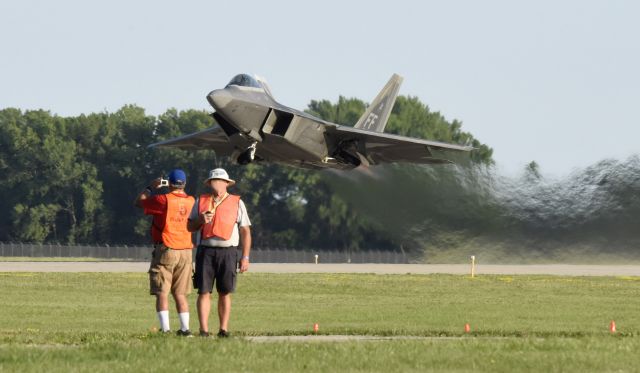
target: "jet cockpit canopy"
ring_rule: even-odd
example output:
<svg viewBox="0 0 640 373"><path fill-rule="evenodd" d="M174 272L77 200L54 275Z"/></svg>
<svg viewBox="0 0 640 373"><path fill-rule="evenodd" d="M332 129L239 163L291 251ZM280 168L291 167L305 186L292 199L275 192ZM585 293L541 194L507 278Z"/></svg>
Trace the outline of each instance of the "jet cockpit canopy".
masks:
<svg viewBox="0 0 640 373"><path fill-rule="evenodd" d="M239 74L234 77L230 81L225 88L233 85L237 86L246 87L258 88L263 89L262 85L252 76L248 74Z"/></svg>

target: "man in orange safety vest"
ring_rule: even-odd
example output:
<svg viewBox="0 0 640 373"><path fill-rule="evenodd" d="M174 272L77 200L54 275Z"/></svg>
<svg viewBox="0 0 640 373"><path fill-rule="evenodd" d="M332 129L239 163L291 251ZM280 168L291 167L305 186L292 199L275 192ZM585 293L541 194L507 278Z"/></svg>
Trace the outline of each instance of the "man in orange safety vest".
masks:
<svg viewBox="0 0 640 373"><path fill-rule="evenodd" d="M181 336L191 336L189 325L189 309L186 296L191 292L192 258L192 234L187 228L188 217L195 201L193 197L186 194L184 189L186 185L186 174L181 169L175 169L169 174L168 181L169 192L164 194L155 193L163 186L160 178L155 180L143 191L136 198L135 205L144 209L144 214L153 216L151 231L154 248L149 272L150 288L150 293L156 296L156 308L161 330L166 333L170 331L168 304L168 293L171 292L174 298L181 326L177 333Z"/></svg>
<svg viewBox="0 0 640 373"><path fill-rule="evenodd" d="M227 188L235 184L224 169L219 168L210 171L204 185L211 187L211 193L202 195L197 199L189 216L188 229L193 232L197 232L197 247L194 283L199 292L197 304L200 327L200 335L204 337L209 336L208 320L210 311L210 298L214 284L218 294L218 305L219 326L218 337L229 337L228 326L231 308L231 293L235 292L237 271L244 272L249 269L249 258L251 243L250 221L244 204L240 197L228 193Z"/></svg>

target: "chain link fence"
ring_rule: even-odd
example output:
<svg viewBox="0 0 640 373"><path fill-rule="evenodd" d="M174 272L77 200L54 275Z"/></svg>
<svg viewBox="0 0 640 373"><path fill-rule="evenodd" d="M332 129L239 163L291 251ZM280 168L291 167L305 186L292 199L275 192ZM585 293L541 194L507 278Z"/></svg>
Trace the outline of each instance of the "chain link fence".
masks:
<svg viewBox="0 0 640 373"><path fill-rule="evenodd" d="M149 245L73 245L0 242L0 257L17 257L76 258L115 259L137 261L146 261L150 259L153 248ZM377 250L350 251L330 250L298 250L287 248L252 248L251 261L257 263L313 263L317 259L319 263L389 263L400 264L409 262L407 256L401 252Z"/></svg>

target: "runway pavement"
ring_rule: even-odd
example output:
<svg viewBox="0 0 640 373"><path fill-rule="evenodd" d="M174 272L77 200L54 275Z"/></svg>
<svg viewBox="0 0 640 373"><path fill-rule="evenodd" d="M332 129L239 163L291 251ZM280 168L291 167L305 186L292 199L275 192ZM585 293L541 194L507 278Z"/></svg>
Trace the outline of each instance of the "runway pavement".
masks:
<svg viewBox="0 0 640 373"><path fill-rule="evenodd" d="M470 265L452 264L344 264L275 263L251 263L250 272L265 273L364 273L387 274L433 274L437 273L448 274L470 274ZM538 265L491 265L477 265L476 270L477 275L487 274L518 275L532 275L536 274L547 275L583 276L640 276L640 265L572 265L560 264ZM0 262L0 272L148 272L149 262Z"/></svg>

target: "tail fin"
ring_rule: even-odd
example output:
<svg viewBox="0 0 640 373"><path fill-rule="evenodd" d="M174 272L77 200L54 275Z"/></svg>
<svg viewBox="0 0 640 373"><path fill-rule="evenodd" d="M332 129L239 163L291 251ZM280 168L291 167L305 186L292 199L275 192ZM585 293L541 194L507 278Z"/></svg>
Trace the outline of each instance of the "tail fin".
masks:
<svg viewBox="0 0 640 373"><path fill-rule="evenodd" d="M383 132L394 104L403 78L396 74L395 73L369 106L363 115L359 119L353 128L356 128L378 132Z"/></svg>

